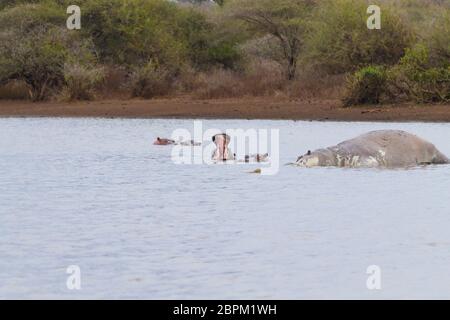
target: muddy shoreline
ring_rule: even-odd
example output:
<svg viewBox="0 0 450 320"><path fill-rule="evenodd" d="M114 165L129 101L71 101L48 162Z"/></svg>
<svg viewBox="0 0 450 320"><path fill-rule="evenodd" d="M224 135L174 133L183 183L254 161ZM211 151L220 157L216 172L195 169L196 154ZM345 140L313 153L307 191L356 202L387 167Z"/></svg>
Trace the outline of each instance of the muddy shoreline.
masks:
<svg viewBox="0 0 450 320"><path fill-rule="evenodd" d="M195 118L238 119L281 119L323 121L352 121L421 122L450 122L450 105L417 105L411 104L372 106L364 106L348 108L343 108L339 100L294 100L274 98L254 98L195 100L188 98L173 98L175 99L129 100L106 100L70 103L53 102L35 103L27 101L10 101L0 100L0 117L91 117L114 118Z"/></svg>

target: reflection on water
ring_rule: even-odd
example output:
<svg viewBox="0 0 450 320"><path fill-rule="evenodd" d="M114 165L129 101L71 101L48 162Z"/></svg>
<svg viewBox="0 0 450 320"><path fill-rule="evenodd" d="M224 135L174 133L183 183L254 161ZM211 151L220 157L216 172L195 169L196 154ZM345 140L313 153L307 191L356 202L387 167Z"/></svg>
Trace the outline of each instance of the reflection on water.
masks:
<svg viewBox="0 0 450 320"><path fill-rule="evenodd" d="M281 167L277 176L266 176L248 174L256 165L175 165L170 160L170 147L152 146L155 136L169 136L175 128L193 129L193 120L178 120L42 119L0 119L0 298L319 298L406 298L450 297L450 234L449 165L403 170L349 169ZM374 129L402 129L416 134L434 143L443 152L450 156L450 124L403 123L399 124L221 120L206 120L203 126L218 128L280 128L280 164L290 162L307 150L330 145ZM380 266L382 273L382 291L371 291L366 288L367 268L370 264ZM70 265L80 265L82 286L78 292L66 289L66 268Z"/></svg>

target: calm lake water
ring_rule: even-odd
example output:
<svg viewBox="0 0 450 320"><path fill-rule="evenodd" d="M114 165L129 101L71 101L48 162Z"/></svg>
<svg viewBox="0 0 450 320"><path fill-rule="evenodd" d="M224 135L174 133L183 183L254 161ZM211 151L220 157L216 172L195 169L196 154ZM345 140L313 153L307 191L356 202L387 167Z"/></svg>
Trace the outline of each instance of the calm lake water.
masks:
<svg viewBox="0 0 450 320"><path fill-rule="evenodd" d="M283 165L275 176L248 174L256 165L176 165L171 160L171 147L152 146L155 136L170 136L175 128L193 129L193 120L164 120L7 118L0 120L0 298L147 298L152 299L335 298L450 298L450 166L440 166L403 170L300 168ZM293 161L307 150L328 146L374 129L403 129L433 142L445 154L450 155L450 124L398 123L371 123L217 120L204 120L204 128L275 128L280 130L280 164ZM75 264L81 268L81 290L68 290L66 268ZM381 290L367 290L367 267L378 265L381 271Z"/></svg>

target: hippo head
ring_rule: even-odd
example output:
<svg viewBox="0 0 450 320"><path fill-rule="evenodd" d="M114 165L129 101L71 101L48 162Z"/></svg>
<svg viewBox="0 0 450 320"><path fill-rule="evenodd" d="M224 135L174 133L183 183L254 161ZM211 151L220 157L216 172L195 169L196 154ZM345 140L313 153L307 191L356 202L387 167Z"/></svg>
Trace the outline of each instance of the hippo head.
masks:
<svg viewBox="0 0 450 320"><path fill-rule="evenodd" d="M229 151L228 144L230 143L231 139L229 135L224 133L220 133L222 134L217 134L212 137L212 141L216 144L216 150L214 151L212 159L215 160L221 160L225 161L233 158Z"/></svg>
<svg viewBox="0 0 450 320"><path fill-rule="evenodd" d="M308 152L303 155L298 157L296 161L296 165L304 167L311 167L318 166L319 164L319 159L318 155L314 153L313 155L309 149Z"/></svg>
<svg viewBox="0 0 450 320"><path fill-rule="evenodd" d="M335 162L335 158L332 151L327 149L320 149L313 152L309 151L303 155L298 157L295 163L296 165L304 167L311 167L327 165L331 165Z"/></svg>

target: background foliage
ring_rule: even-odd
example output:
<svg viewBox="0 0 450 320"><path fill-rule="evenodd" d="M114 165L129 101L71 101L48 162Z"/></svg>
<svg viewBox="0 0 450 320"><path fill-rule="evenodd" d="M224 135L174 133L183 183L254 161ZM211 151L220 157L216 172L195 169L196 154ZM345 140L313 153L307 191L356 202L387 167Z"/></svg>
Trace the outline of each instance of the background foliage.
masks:
<svg viewBox="0 0 450 320"><path fill-rule="evenodd" d="M367 30L367 6L374 1L360 0L229 0L220 1L192 0L179 1L153 0L0 0L0 97L12 83L16 89L21 84L29 98L36 100L55 98L74 100L100 98L116 93L126 97L151 97L184 94L204 98L233 97L249 95L281 95L298 97L325 96L329 98L342 98L346 105L410 100L422 103L449 102L450 32L450 0L377 0L382 9L382 30ZM65 29L67 5L78 4L82 10L82 28L79 32Z"/></svg>

